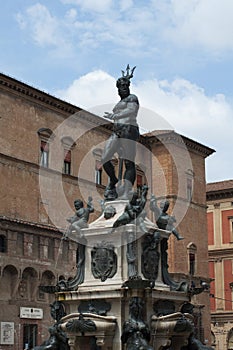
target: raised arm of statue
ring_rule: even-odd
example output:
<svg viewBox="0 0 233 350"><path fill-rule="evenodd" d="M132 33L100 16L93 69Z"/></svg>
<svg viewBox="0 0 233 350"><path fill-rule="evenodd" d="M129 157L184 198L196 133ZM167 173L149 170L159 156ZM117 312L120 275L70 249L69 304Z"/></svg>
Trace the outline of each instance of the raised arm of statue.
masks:
<svg viewBox="0 0 233 350"><path fill-rule="evenodd" d="M152 193L150 201L150 210L154 213L155 221L157 221L161 213L161 209L159 208L157 204L157 200L155 196Z"/></svg>

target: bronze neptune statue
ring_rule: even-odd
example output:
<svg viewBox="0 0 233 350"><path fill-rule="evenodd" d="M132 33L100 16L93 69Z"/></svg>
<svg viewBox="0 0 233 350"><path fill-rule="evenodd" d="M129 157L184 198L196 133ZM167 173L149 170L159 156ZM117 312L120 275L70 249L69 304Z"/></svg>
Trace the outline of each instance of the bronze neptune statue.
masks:
<svg viewBox="0 0 233 350"><path fill-rule="evenodd" d="M138 97L130 93L130 79L132 78L135 67L130 71L129 64L126 69L126 72L122 71L122 76L117 80L116 85L118 89L118 93L121 99L113 109L113 113L105 113L105 117L113 121L114 121L113 130L112 134L106 143L102 156L102 161L103 167L109 178L109 182L104 195L106 200L113 200L118 197L118 193L122 192L122 199L128 199L129 192L130 192L135 181L136 175L135 163L136 147L136 142L139 138L139 130L137 122L137 115L139 107ZM119 178L116 176L113 164L111 162L112 158L115 153L117 153L120 159L119 170L120 175ZM121 180L122 174L121 175L123 163L124 163L125 169L123 180L123 185L116 188L116 184Z"/></svg>

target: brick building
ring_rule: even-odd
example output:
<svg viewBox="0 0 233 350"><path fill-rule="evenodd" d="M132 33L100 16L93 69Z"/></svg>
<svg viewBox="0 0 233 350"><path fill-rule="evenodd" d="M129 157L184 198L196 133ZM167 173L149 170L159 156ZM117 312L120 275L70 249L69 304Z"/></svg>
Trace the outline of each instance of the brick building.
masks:
<svg viewBox="0 0 233 350"><path fill-rule="evenodd" d="M52 322L49 305L54 298L37 290L40 284L55 285L59 279L73 277L76 263L76 242L60 240L67 227L66 218L73 215L73 201L77 198L83 198L84 203L91 194L96 211L91 215L91 220L95 220L99 215L100 207L99 201L103 198L103 191L108 179L101 168L100 159L104 143L111 133L111 125L101 118L66 102L7 76L0 74L0 121L1 143L0 164L1 168L0 177L2 199L0 205L0 297L2 310L0 315L1 335L1 349L22 349L27 342L30 348L48 338L47 328ZM169 261L170 271L177 278L188 277L197 287L203 280L208 282L208 261L205 188L205 158L211 154L213 150L195 141L171 131L158 131L141 136L138 146L136 160L137 168L137 186L139 191L142 184L146 183L159 200L165 197L170 199L170 208L176 217L178 229L186 239L177 243L173 236L169 240ZM192 301L196 307L196 312L199 316L198 335L201 340L210 340L210 330L209 297L207 292L194 297ZM117 166L117 159L113 159L113 163ZM148 211L148 215L152 220L152 213Z"/></svg>
<svg viewBox="0 0 233 350"><path fill-rule="evenodd" d="M207 212L208 224L209 265L210 273L210 277L214 279L211 285L211 313L212 335L216 350L224 350L233 349L233 298L232 294L233 280L233 207L233 179L219 182L207 184L207 200L208 208Z"/></svg>

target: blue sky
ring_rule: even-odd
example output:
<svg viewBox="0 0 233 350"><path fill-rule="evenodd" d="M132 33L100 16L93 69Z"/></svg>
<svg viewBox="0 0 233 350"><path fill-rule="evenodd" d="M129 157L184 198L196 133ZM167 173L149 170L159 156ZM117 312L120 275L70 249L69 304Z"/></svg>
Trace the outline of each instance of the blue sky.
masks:
<svg viewBox="0 0 233 350"><path fill-rule="evenodd" d="M1 35L0 45L1 59L1 71L7 74L86 109L93 110L93 106L115 103L118 99L115 82L128 63L137 66L132 83L131 91L137 94L142 108L149 109L160 115L167 124L182 134L215 149L216 153L207 159L207 181L217 181L233 178L233 171L231 149L233 125L233 23L232 19L233 7L232 0L117 0L85 0L8 0L1 3L0 21ZM141 127L147 130L162 128L157 119L146 114L139 120Z"/></svg>

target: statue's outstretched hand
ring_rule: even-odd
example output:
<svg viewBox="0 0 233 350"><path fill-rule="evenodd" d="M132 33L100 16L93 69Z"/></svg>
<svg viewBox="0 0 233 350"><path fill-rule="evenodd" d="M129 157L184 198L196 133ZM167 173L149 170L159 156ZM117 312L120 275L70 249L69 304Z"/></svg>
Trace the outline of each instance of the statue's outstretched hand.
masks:
<svg viewBox="0 0 233 350"><path fill-rule="evenodd" d="M105 118L112 120L114 119L114 114L113 113L105 112L104 117Z"/></svg>

